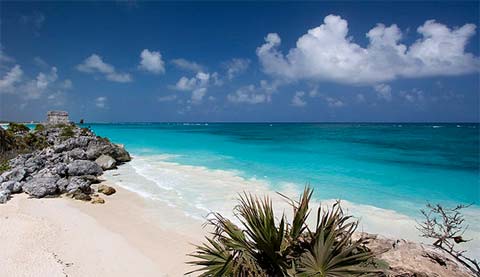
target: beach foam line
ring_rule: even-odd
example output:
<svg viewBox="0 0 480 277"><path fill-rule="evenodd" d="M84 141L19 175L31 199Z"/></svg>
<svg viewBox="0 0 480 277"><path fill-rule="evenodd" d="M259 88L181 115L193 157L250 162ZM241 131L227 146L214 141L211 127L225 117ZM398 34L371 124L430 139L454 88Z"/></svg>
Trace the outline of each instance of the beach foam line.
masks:
<svg viewBox="0 0 480 277"><path fill-rule="evenodd" d="M211 212L218 212L238 223L232 211L237 202L239 195L244 192L259 195L268 195L273 201L276 214L280 217L283 212L287 217L293 212L290 206L276 191L296 200L303 189L303 185L291 183L282 183L273 191L267 180L241 177L237 171L211 169L201 166L186 165L170 161L172 155L149 155L147 156L134 156L132 161L119 167L117 171L107 171L104 175L107 180L113 182L154 202L157 201L173 209L177 209L186 215L190 219L202 224ZM360 222L358 231L380 234L387 237L408 239L413 241L432 242L421 238L419 232L416 228L418 222L413 218L395 211L358 203L342 200L342 207L347 213L355 216ZM480 257L480 232L477 208L471 208L466 211L467 222L473 223L465 235L466 238L474 238L475 240L468 243L468 248L476 257ZM336 200L328 199L314 199L311 208L316 208L320 204L326 208L331 206ZM169 223L173 229L181 227L182 223L174 221ZM313 224L313 217L308 221Z"/></svg>

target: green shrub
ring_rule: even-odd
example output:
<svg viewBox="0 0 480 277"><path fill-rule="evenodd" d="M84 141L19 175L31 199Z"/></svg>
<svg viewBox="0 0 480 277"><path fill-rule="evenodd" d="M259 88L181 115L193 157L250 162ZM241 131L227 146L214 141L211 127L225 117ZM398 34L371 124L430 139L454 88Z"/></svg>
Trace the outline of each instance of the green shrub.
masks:
<svg viewBox="0 0 480 277"><path fill-rule="evenodd" d="M34 129L35 132L43 131L45 130L45 126L41 124L37 124Z"/></svg>
<svg viewBox="0 0 480 277"><path fill-rule="evenodd" d="M307 187L298 202L288 199L293 208L293 219L291 223L287 222L285 215L280 216L280 223L274 214L271 200L267 197L262 199L246 194L242 195L234 213L241 224L242 228L237 226L233 222L219 214L214 214L214 218L207 222L213 226L213 237L207 237L207 243L197 246L197 251L190 255L197 260L188 263L198 267L194 272L202 272L201 276L317 276L322 277L345 276L359 276L380 271L372 266L373 255L364 245L365 239L352 240L352 236L359 222L344 214L338 201L328 212L318 207L316 225L307 227L306 222L307 218L310 213L309 204L313 191Z"/></svg>
<svg viewBox="0 0 480 277"><path fill-rule="evenodd" d="M9 165L8 161L4 161L0 163L0 174L10 169L10 165Z"/></svg>
<svg viewBox="0 0 480 277"><path fill-rule="evenodd" d="M45 137L33 134L35 133L28 133L28 134L24 136L23 140L27 147L28 147L33 150L42 149L48 146L48 144Z"/></svg>
<svg viewBox="0 0 480 277"><path fill-rule="evenodd" d="M8 125L7 131L13 133L13 134L29 132L30 130L27 126L23 124L20 124L12 122Z"/></svg>
<svg viewBox="0 0 480 277"><path fill-rule="evenodd" d="M60 135L64 139L73 137L75 133L74 132L74 127L71 125L63 125Z"/></svg>

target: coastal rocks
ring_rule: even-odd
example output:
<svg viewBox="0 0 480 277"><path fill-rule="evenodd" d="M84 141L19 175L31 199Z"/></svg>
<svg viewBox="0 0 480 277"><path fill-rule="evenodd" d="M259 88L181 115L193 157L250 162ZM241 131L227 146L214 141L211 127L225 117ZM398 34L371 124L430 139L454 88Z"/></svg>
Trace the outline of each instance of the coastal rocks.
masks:
<svg viewBox="0 0 480 277"><path fill-rule="evenodd" d="M72 192L71 197L76 200L86 201L90 201L92 198L87 194L80 191L77 191L73 193Z"/></svg>
<svg viewBox="0 0 480 277"><path fill-rule="evenodd" d="M22 139L32 135L47 144L42 148L28 148L29 153L20 154L15 157L9 156L5 158L11 158L3 167L5 171L0 176L0 191L2 191L2 203L9 199L10 194L24 192L33 197L39 198L51 195L68 194L76 199L86 200L93 191L92 185L100 182L98 177L106 170L110 170L123 163L131 160L130 156L123 146L112 143L108 139L97 136L90 130L86 128L80 128L72 124L66 124L54 125L50 124L41 128L37 128L33 131L25 134L19 134L17 138ZM108 195L115 193L115 189L107 186L101 192ZM2 144L6 140L0 140Z"/></svg>
<svg viewBox="0 0 480 277"><path fill-rule="evenodd" d="M22 191L22 185L20 182L12 181L6 181L8 182L3 182L0 186L0 190L7 190L11 193L18 193Z"/></svg>
<svg viewBox="0 0 480 277"><path fill-rule="evenodd" d="M39 177L34 177L23 185L23 191L31 196L36 198L40 198L44 197L48 195L53 195L57 194L57 186L56 184L60 177L52 176L49 177L45 176Z"/></svg>
<svg viewBox="0 0 480 277"><path fill-rule="evenodd" d="M115 193L117 191L114 188L106 185L102 185L98 186L98 192L102 193L106 195L111 195Z"/></svg>
<svg viewBox="0 0 480 277"><path fill-rule="evenodd" d="M106 201L102 198L97 196L94 196L91 201L92 204L104 204L105 202Z"/></svg>
<svg viewBox="0 0 480 277"><path fill-rule="evenodd" d="M95 160L95 161L103 170L107 170L115 168L116 164L116 160L111 157L107 155L103 155L102 153L102 155Z"/></svg>
<svg viewBox="0 0 480 277"><path fill-rule="evenodd" d="M69 175L77 176L84 175L92 175L97 176L102 174L103 172L102 168L96 163L88 160L76 160L67 165L67 171Z"/></svg>
<svg viewBox="0 0 480 277"><path fill-rule="evenodd" d="M7 202L9 198L11 193L9 192L11 191L5 190L0 190L0 204L6 203Z"/></svg>
<svg viewBox="0 0 480 277"><path fill-rule="evenodd" d="M18 168L16 168L10 171L5 172L2 174L2 178L5 180L13 181L17 182L22 181L26 174L26 170L22 167Z"/></svg>
<svg viewBox="0 0 480 277"><path fill-rule="evenodd" d="M376 235L361 233L360 235L367 239L366 247L370 249L375 255L376 259L382 260L388 265L384 276L401 277L425 277L434 276L457 277L464 277L471 276L465 268L449 257L441 250L432 246L425 245L404 240L394 240Z"/></svg>

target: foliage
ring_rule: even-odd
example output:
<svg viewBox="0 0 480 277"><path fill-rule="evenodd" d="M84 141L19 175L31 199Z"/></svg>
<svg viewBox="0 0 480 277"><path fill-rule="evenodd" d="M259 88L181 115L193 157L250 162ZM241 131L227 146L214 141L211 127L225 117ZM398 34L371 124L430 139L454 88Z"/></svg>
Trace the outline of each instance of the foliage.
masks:
<svg viewBox="0 0 480 277"><path fill-rule="evenodd" d="M74 131L74 127L71 125L63 125L60 135L64 139L73 137L75 135Z"/></svg>
<svg viewBox="0 0 480 277"><path fill-rule="evenodd" d="M196 251L190 255L197 259L188 263L200 267L192 272L202 272L201 276L339 276L361 276L375 271L366 263L371 260L372 254L363 245L363 238L353 242L352 236L358 225L357 221L351 220L351 216L344 215L339 202L334 204L330 211L324 211L320 206L317 211L317 222L312 231L305 222L310 213L309 204L313 191L307 187L298 202L286 198L291 204L293 208L293 219L291 224L287 222L285 215L282 215L279 223L275 218L271 200L267 197L261 199L249 194L241 195L235 213L243 228L243 230L228 219L217 213L207 222L214 227L213 238L206 238L207 242L198 246Z"/></svg>
<svg viewBox="0 0 480 277"><path fill-rule="evenodd" d="M48 144L45 138L45 137L33 134L34 133L28 133L28 134L24 136L23 140L24 142L27 146L28 147L33 150L42 149L48 146Z"/></svg>
<svg viewBox="0 0 480 277"><path fill-rule="evenodd" d="M7 131L12 133L14 134L21 133L25 133L30 131L30 130L26 125L12 122L8 125Z"/></svg>
<svg viewBox="0 0 480 277"><path fill-rule="evenodd" d="M4 161L0 163L0 174L10 169L10 165L9 165L8 161Z"/></svg>
<svg viewBox="0 0 480 277"><path fill-rule="evenodd" d="M36 132L44 131L45 130L45 126L42 124L37 124L34 129L35 133Z"/></svg>
<svg viewBox="0 0 480 277"><path fill-rule="evenodd" d="M420 222L416 228L421 232L422 237L435 239L433 245L442 249L454 257L472 271L475 275L480 276L480 269L479 262L473 259L464 256L465 251L458 251L454 249L455 245L461 243L467 242L470 240L465 240L463 236L467 228L464 224L466 222L461 210L470 206L460 205L453 208L446 208L439 204L436 205L428 204L426 206L426 210L422 209L421 212L424 217L424 221Z"/></svg>

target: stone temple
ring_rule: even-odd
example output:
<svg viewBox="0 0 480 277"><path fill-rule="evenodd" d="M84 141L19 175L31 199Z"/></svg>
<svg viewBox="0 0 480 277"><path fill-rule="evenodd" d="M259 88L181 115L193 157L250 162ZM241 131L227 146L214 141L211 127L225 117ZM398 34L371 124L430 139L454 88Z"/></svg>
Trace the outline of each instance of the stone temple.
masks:
<svg viewBox="0 0 480 277"><path fill-rule="evenodd" d="M51 125L60 124L69 124L70 120L69 122L68 112L64 111L49 111L47 114L47 120L46 124L53 124Z"/></svg>

